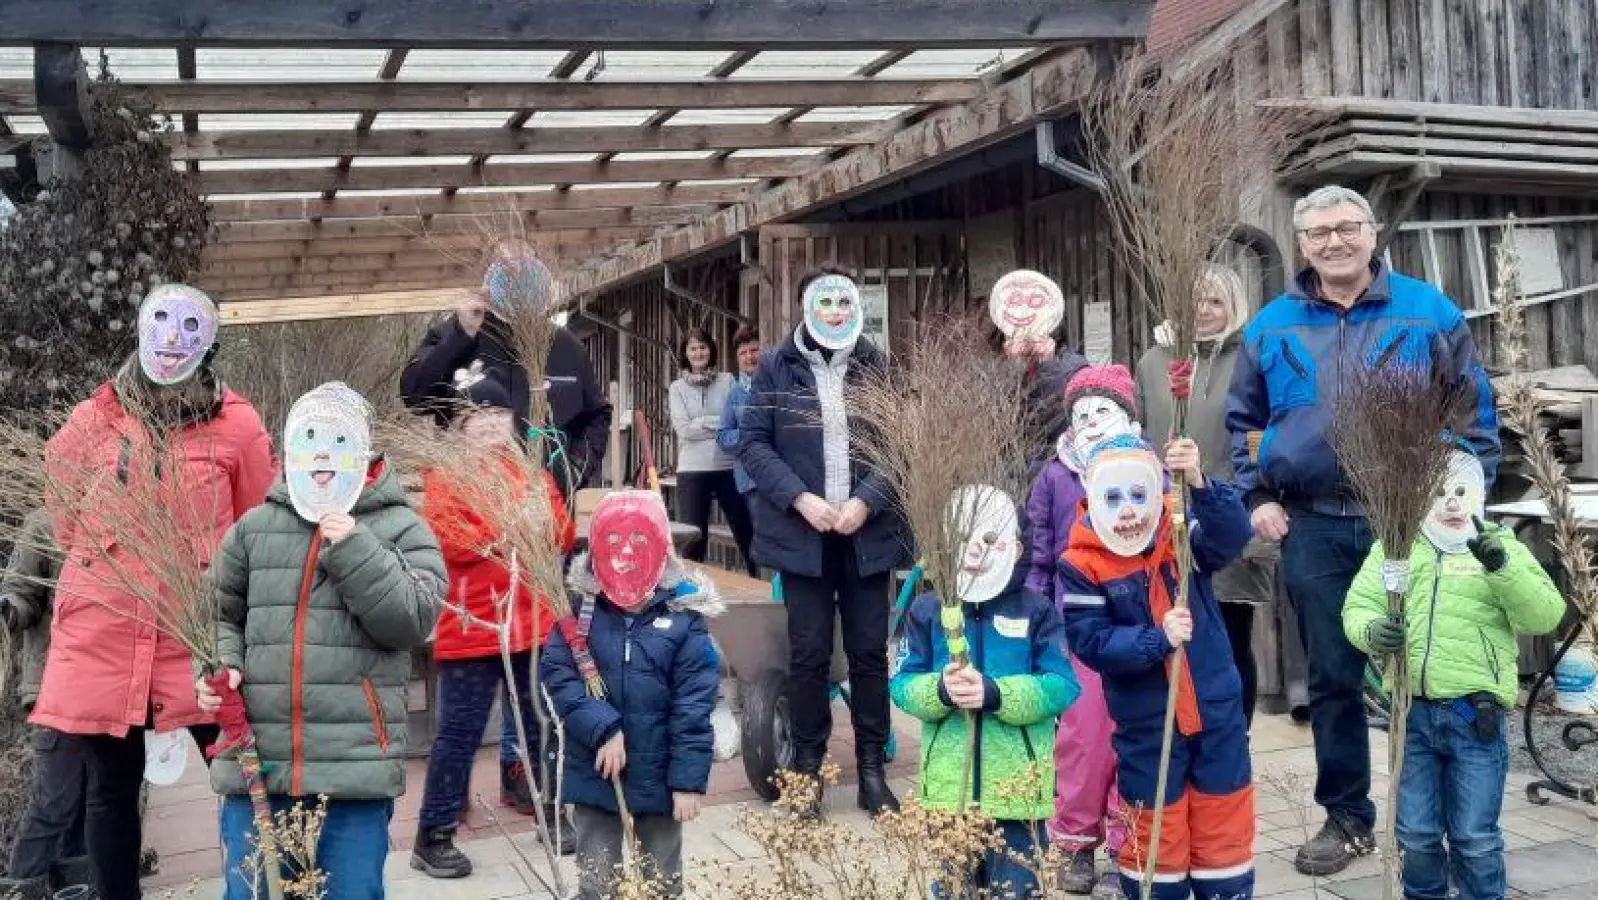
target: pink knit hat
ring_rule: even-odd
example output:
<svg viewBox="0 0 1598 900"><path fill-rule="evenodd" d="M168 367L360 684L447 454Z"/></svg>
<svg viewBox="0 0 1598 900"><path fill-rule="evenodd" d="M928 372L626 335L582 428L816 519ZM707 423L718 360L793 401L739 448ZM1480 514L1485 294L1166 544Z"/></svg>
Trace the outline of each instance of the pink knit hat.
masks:
<svg viewBox="0 0 1598 900"><path fill-rule="evenodd" d="M1089 396L1101 396L1109 399L1125 409L1129 417L1135 420L1139 416L1136 400L1136 390L1133 377L1126 367L1118 364L1096 366L1088 366L1078 370L1068 383L1065 390L1065 405L1067 410L1071 409L1079 399Z"/></svg>

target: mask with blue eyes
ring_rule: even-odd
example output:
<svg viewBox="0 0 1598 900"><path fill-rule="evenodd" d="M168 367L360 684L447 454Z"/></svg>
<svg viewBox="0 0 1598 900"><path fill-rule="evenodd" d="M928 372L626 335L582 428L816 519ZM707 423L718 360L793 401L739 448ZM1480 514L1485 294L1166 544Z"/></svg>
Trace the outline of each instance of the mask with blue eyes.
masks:
<svg viewBox="0 0 1598 900"><path fill-rule="evenodd" d="M1119 556L1130 557L1142 554L1151 546L1158 532L1164 505L1163 489L1164 481L1163 469L1156 455L1149 449L1116 447L1097 450L1089 461L1084 481L1088 497L1090 524L1106 548Z"/></svg>
<svg viewBox="0 0 1598 900"><path fill-rule="evenodd" d="M284 438L284 476L291 504L298 515L307 521L317 523L330 513L348 513L353 509L364 488L369 463L372 458L370 412L365 400L357 392L335 381L314 389L297 400L287 416Z"/></svg>

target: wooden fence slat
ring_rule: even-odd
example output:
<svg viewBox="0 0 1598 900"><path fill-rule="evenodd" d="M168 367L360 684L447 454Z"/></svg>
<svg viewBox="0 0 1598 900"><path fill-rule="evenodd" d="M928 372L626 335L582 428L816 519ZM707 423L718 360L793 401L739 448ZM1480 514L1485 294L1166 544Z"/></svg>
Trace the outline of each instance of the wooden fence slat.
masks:
<svg viewBox="0 0 1598 900"><path fill-rule="evenodd" d="M1362 6L1379 5L1364 3L1360 0L1328 0L1329 12L1329 38L1333 93L1342 96L1361 94L1361 17ZM1368 29L1373 24L1368 21L1362 24Z"/></svg>
<svg viewBox="0 0 1598 900"><path fill-rule="evenodd" d="M1333 83L1331 71L1330 25L1328 19L1329 11L1322 2L1298 3L1300 50L1303 94L1313 96L1329 95L1332 91Z"/></svg>
<svg viewBox="0 0 1598 900"><path fill-rule="evenodd" d="M1391 97L1394 91L1394 72L1391 42L1396 42L1397 36L1389 26L1389 3L1394 0L1361 0L1358 11L1359 50L1362 61L1362 84L1358 92L1366 96Z"/></svg>
<svg viewBox="0 0 1598 900"><path fill-rule="evenodd" d="M1299 59L1298 20L1294 7L1290 5L1279 10L1268 17L1264 26L1267 57L1267 71L1269 75L1271 95L1279 97L1294 96L1301 94L1302 76Z"/></svg>
<svg viewBox="0 0 1598 900"><path fill-rule="evenodd" d="M1448 66L1450 37L1447 33L1446 0L1419 0L1418 28L1421 68L1422 100L1429 102L1452 102L1449 86Z"/></svg>
<svg viewBox="0 0 1598 900"><path fill-rule="evenodd" d="M1421 65L1418 12L1417 0L1389 0L1387 8L1387 23L1389 32L1391 91L1392 98L1407 101L1417 101L1422 98L1420 69Z"/></svg>
<svg viewBox="0 0 1598 900"><path fill-rule="evenodd" d="M1477 66L1481 36L1473 9L1480 0L1446 0L1446 44L1449 53L1447 71L1450 100L1455 103L1470 103L1491 102L1481 97Z"/></svg>

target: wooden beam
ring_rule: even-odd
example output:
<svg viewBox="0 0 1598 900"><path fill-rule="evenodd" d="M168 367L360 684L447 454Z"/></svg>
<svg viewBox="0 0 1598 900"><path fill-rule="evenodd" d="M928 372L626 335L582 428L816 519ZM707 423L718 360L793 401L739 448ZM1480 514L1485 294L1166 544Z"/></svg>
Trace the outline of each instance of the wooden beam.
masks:
<svg viewBox="0 0 1598 900"><path fill-rule="evenodd" d="M230 131L167 135L175 160L203 159L311 158L337 156L405 157L442 155L505 154L752 149L819 146L845 146L873 142L877 137L871 123L830 122L783 125L731 125L673 126L649 131L630 126L511 129L374 130L363 134L350 130L310 131Z"/></svg>
<svg viewBox="0 0 1598 900"><path fill-rule="evenodd" d="M328 238L387 238L444 235L468 235L484 238L484 222L474 215L450 215L430 218L397 216L365 219L337 219L320 222L301 221L223 222L216 226L216 242L225 244L240 241L289 241ZM536 235L548 231L629 226L652 226L689 221L697 214L704 214L706 207L656 207L633 210L561 210L530 212L521 217L530 234Z"/></svg>
<svg viewBox="0 0 1598 900"><path fill-rule="evenodd" d="M34 77L29 90L36 102L36 111L43 119L52 141L59 146L75 151L88 149L91 139L83 112L87 101L86 95L87 73L79 47L72 43L41 42L34 45Z"/></svg>
<svg viewBox="0 0 1598 900"><path fill-rule="evenodd" d="M401 273L409 269L435 269L474 262L476 254L470 248L451 251L438 250L368 254L349 254L334 256L284 256L276 258L243 260L208 259L202 269L204 278L217 279L278 275L327 275L343 273Z"/></svg>
<svg viewBox="0 0 1598 900"><path fill-rule="evenodd" d="M265 292L326 289L378 289L376 285L385 285L384 290L395 289L394 285L403 285L407 288L422 287L463 287L476 283L481 277L481 267L474 265L455 265L405 270L389 274L374 271L304 275L292 274L213 278L202 275L199 286L227 297L244 291Z"/></svg>
<svg viewBox="0 0 1598 900"><path fill-rule="evenodd" d="M357 190L390 190L414 188L509 187L561 184L749 179L792 177L816 167L817 159L806 156L784 157L740 157L717 160L618 160L607 163L587 162L547 162L485 165L478 169L468 165L355 167L343 172L335 167L300 169L254 169L202 170L197 177L197 191L207 195L294 191Z"/></svg>
<svg viewBox="0 0 1598 900"><path fill-rule="evenodd" d="M0 0L0 19L9 38L18 41L62 40L90 46L151 46L191 41L208 46L401 46L447 48L597 49L742 48L786 49L1016 46L1066 41L1142 38L1153 0L1008 0L976 4L968 0L831 0L723 0L716 2L673 0L479 0L469 4L411 0L327 2L323 0L78 0L74 2Z"/></svg>
<svg viewBox="0 0 1598 900"><path fill-rule="evenodd" d="M478 250L485 244L481 233L456 233L381 237L323 238L312 240L250 241L230 240L208 244L202 258L205 263L240 260L306 259L349 255L455 253ZM539 247L559 251L568 246L599 245L649 238L664 225L556 230L542 230L533 235Z"/></svg>
<svg viewBox="0 0 1598 900"><path fill-rule="evenodd" d="M342 318L431 313L454 309L460 301L465 289L452 288L376 293L277 297L223 302L219 307L223 326L242 326Z"/></svg>
<svg viewBox="0 0 1598 900"><path fill-rule="evenodd" d="M408 57L409 50L405 48L390 49L386 54L377 76L380 80L391 82L397 78ZM363 109L355 127L356 133L364 133L370 131L376 120L377 112L372 109ZM348 156L341 156L336 164L339 171L349 171L354 158ZM324 189L323 200L332 200L336 193L336 189ZM196 162L190 162L191 170L199 168ZM185 127L185 131L192 130Z"/></svg>
<svg viewBox="0 0 1598 900"><path fill-rule="evenodd" d="M922 80L861 78L853 79L646 82L549 80L496 83L446 83L378 81L360 82L171 82L130 84L147 95L160 110L175 115L234 113L294 113L512 111L527 108L566 111L621 110L668 108L744 109L804 106L856 106L931 104L968 101L978 93L979 83L971 79ZM35 106L31 83L25 80L0 80L0 113L34 114Z"/></svg>
<svg viewBox="0 0 1598 900"><path fill-rule="evenodd" d="M745 199L745 188L735 185L644 188L604 188L576 191L547 190L523 193L471 193L452 196L422 195L396 197L348 197L331 200L234 200L211 198L211 221L258 221L284 219L365 218L398 215L504 214L514 211L574 210L733 203Z"/></svg>
<svg viewBox="0 0 1598 900"><path fill-rule="evenodd" d="M744 230L791 220L807 212L855 196L880 185L1003 140L1029 129L1040 118L1059 114L1075 106L1090 91L1099 73L1094 53L1079 48L1039 62L966 104L933 111L915 124L868 147L858 148L836 161L770 189L743 203L662 236L568 279L572 295L595 292L643 273L667 261L695 254L733 240Z"/></svg>

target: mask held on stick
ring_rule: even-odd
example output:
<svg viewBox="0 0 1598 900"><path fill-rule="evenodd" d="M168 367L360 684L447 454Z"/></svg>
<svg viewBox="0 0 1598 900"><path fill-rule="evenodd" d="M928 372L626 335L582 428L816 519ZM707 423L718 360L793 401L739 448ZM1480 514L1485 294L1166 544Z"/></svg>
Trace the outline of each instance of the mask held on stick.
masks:
<svg viewBox="0 0 1598 900"><path fill-rule="evenodd" d="M1019 525L1014 500L999 488L987 485L969 485L957 490L951 499L949 510L949 531L960 543L960 567L955 586L960 600L969 603L983 603L999 595L1008 586L1020 554Z"/></svg>
<svg viewBox="0 0 1598 900"><path fill-rule="evenodd" d="M284 440L285 480L293 509L306 521L317 523L331 513L347 514L353 509L364 487L372 450L370 407L361 395L340 382L330 382L314 389L301 397L291 408L286 419Z"/></svg>
<svg viewBox="0 0 1598 900"><path fill-rule="evenodd" d="M1124 557L1138 556L1148 550L1156 539L1164 509L1164 472L1158 457L1146 443L1131 435L1123 435L1104 442L1093 449L1084 479L1089 505L1089 522L1096 535L1111 552Z"/></svg>

